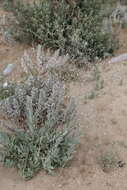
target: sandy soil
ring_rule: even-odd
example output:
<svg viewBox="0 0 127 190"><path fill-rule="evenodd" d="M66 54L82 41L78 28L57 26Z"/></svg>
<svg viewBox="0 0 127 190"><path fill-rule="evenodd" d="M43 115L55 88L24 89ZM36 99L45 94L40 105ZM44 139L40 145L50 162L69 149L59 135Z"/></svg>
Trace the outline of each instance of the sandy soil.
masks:
<svg viewBox="0 0 127 190"><path fill-rule="evenodd" d="M80 127L83 134L81 138L81 142L74 159L69 167L64 169L59 169L57 176L50 176L44 172L40 172L36 177L29 181L24 181L19 175L16 169L10 169L0 166L0 189L3 190L70 190L78 190L76 189L85 190L127 190L127 128L126 130L127 124L127 61L122 63L108 64L104 63L99 65L98 68L101 72L101 77L104 81L104 88L98 91L98 95L91 99L86 100L86 95L93 90L96 82L93 79L93 71L80 71L80 81L69 83L69 95L75 97L77 108L77 115ZM11 44L0 40L0 71L8 64L13 63L17 65L15 71L12 75L13 79L17 80L21 77L20 64L20 58L24 50L29 48L25 46L17 43ZM117 164L114 168L110 168L107 172L104 171L100 161L101 157L109 150L110 155L114 154L117 161L121 161L126 164L121 168ZM125 30L120 34L120 38L124 41L124 45L118 52L118 54L125 52L127 52L127 34Z"/></svg>

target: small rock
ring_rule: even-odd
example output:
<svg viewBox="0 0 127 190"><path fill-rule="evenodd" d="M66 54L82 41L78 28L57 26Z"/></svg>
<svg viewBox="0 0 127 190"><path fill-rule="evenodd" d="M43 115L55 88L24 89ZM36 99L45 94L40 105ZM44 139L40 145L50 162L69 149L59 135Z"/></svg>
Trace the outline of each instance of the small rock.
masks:
<svg viewBox="0 0 127 190"><path fill-rule="evenodd" d="M127 60L127 53L125 53L118 56L113 58L108 62L111 63L115 63Z"/></svg>
<svg viewBox="0 0 127 190"><path fill-rule="evenodd" d="M5 76L10 74L14 69L15 65L13 64L8 64L6 68L4 69L3 74Z"/></svg>
<svg viewBox="0 0 127 190"><path fill-rule="evenodd" d="M118 161L118 167L122 167L121 168L125 166L126 163L122 161Z"/></svg>

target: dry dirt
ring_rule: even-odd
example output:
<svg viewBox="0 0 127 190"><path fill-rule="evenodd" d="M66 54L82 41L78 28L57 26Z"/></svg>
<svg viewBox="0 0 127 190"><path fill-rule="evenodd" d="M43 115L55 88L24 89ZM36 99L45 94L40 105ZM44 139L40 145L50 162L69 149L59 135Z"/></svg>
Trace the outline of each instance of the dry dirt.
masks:
<svg viewBox="0 0 127 190"><path fill-rule="evenodd" d="M86 95L93 90L96 82L92 80L93 76L93 71L80 71L80 81L69 83L69 95L75 97L77 108L77 114L79 123L82 133L81 142L74 159L69 167L64 169L61 169L56 176L51 176L43 172L39 174L30 181L24 181L20 176L16 169L10 169L0 166L0 189L3 190L78 190L127 190L127 119L127 61L120 63L116 63L111 65L105 62L99 65L98 68L101 72L101 77L104 81L104 88L98 91L98 95L91 99L86 100ZM24 50L29 48L25 46L17 43L11 44L0 40L0 71L8 64L13 63L17 65L15 70L11 77L15 80L19 79L21 75L20 58ZM114 153L117 161L121 161L126 164L123 167L115 166L115 168L110 168L106 173L103 169L99 161L106 152L110 152L111 157ZM124 45L118 52L118 54L127 52L127 35L126 31L122 31L119 36L124 43ZM109 159L115 159L114 157Z"/></svg>

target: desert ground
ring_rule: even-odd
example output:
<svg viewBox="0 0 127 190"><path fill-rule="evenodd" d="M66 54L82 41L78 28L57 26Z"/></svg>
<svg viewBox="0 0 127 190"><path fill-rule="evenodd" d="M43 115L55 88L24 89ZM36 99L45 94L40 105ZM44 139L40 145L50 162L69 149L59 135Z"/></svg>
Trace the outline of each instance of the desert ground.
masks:
<svg viewBox="0 0 127 190"><path fill-rule="evenodd" d="M56 176L51 176L42 171L30 181L24 181L20 176L17 170L15 169L6 168L0 165L0 189L3 190L78 190L127 190L127 60L111 64L106 60L97 65L97 71L91 69L87 71L84 69L79 69L79 79L68 83L68 95L74 97L77 105L77 117L80 129L82 134L79 146L73 160L67 168L59 169L57 172ZM1 33L0 38L0 72L5 68L7 64L12 63L16 64L15 70L10 77L14 80L20 80L22 73L20 66L20 59L24 51L30 49L31 47L15 42L10 42L4 39ZM127 53L127 30L123 30L118 33L122 47L116 52L114 56L124 53ZM95 86L103 80L103 87L96 90ZM99 81L95 80L96 71L99 72ZM1 8L0 12L0 16L7 14Z"/></svg>

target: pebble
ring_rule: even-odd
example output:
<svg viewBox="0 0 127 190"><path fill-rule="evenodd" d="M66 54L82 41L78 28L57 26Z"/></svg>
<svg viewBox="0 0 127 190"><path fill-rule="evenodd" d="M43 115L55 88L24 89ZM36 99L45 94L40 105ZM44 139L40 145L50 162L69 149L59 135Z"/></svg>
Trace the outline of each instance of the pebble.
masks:
<svg viewBox="0 0 127 190"><path fill-rule="evenodd" d="M15 65L13 64L8 64L6 68L4 69L3 74L5 76L10 74L14 69Z"/></svg>
<svg viewBox="0 0 127 190"><path fill-rule="evenodd" d="M111 63L115 63L127 60L127 53L125 53L118 56L113 58L108 62Z"/></svg>

